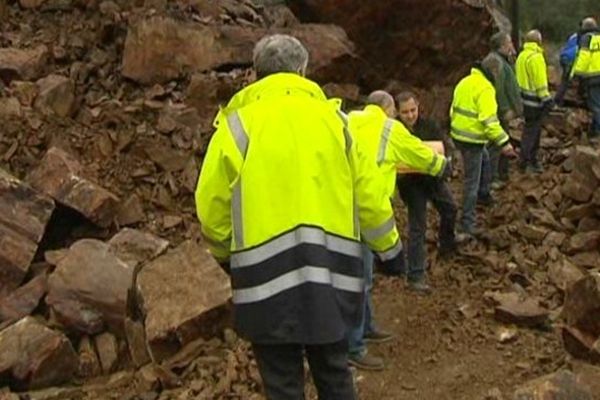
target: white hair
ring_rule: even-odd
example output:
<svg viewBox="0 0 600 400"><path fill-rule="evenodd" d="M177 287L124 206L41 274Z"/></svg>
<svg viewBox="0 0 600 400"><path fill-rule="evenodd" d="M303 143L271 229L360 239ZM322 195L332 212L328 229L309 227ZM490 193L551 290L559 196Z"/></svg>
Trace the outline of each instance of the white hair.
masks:
<svg viewBox="0 0 600 400"><path fill-rule="evenodd" d="M271 74L282 72L289 72L304 75L308 62L308 52L299 40L289 35L279 34L276 34L264 37L255 45L253 53L253 60L254 68L258 77L261 78Z"/></svg>

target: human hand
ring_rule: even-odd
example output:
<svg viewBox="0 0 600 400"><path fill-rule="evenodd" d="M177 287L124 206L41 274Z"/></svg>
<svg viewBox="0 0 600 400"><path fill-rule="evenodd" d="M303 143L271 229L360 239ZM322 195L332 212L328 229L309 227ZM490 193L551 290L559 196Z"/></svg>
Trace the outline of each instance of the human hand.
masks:
<svg viewBox="0 0 600 400"><path fill-rule="evenodd" d="M516 158L518 155L511 143L507 143L506 145L502 147L501 152L502 155L509 158Z"/></svg>

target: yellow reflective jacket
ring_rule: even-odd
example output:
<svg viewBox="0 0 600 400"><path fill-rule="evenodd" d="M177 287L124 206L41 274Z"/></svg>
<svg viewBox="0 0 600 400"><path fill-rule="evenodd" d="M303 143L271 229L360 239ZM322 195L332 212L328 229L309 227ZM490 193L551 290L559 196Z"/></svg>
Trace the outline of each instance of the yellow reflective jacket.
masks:
<svg viewBox="0 0 600 400"><path fill-rule="evenodd" d="M430 148L422 143L420 139L410 133L401 122L387 117L386 113L379 107L375 105L367 105L363 110L350 112L348 117L350 132L357 141L362 151L364 151L370 159L372 164L376 164L384 181L387 195L391 198L394 193L397 165L402 164L430 175L437 176L443 173L446 163L445 157L437 154Z"/></svg>
<svg viewBox="0 0 600 400"><path fill-rule="evenodd" d="M459 82L454 91L452 104L450 109L451 129L451 137L456 141L475 144L486 144L490 142L498 146L502 146L508 142L510 136L502 129L497 116L497 105L495 87L478 68L472 68L470 74Z"/></svg>
<svg viewBox="0 0 600 400"><path fill-rule="evenodd" d="M594 84L600 84L600 32L587 33L582 37L574 65L572 74L580 77L584 79L589 83Z"/></svg>
<svg viewBox="0 0 600 400"><path fill-rule="evenodd" d="M217 129L210 142L204 161L195 195L197 211L203 235L212 254L220 261L230 260L232 285L238 331L250 340L270 342L322 343L339 340L344 337L349 319L353 324L360 315L359 304L364 293L361 238L384 260L392 258L402 250L389 199L384 192L376 167L362 154L348 132L337 103L328 101L317 84L295 74L281 73L265 77L237 93L216 118Z"/></svg>
<svg viewBox="0 0 600 400"><path fill-rule="evenodd" d="M531 42L525 43L521 52L518 57L515 65L517 80L520 88L524 106L534 107L538 108L543 106L543 104L551 99L548 87L547 71L546 62L544 57L543 50L537 43Z"/></svg>

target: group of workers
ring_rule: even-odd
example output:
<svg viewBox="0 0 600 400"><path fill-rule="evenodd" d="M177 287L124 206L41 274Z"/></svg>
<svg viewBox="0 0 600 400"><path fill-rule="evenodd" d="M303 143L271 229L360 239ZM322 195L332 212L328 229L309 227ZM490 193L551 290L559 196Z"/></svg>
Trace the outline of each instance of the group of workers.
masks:
<svg viewBox="0 0 600 400"><path fill-rule="evenodd" d="M508 158L517 156L507 131L510 120L522 114L525 119L519 166L528 174L542 171L537 156L543 115L554 105L548 86L540 32L530 31L514 68L510 60L516 54L509 34L497 33L491 39L492 51L456 85L450 112L450 137L462 156L464 175L462 219L455 233L456 207L446 177L451 173L451 145L436 122L419 114L419 98L412 92L401 92L396 98L381 89L370 94L365 109L343 113L340 100L328 98L319 85L305 77L309 52L295 37L279 34L267 36L256 44L252 57L256 81L238 92L219 112L215 120L216 129L205 156L195 196L202 233L212 255L231 278L235 329L250 342L269 400L304 399L304 361L306 357L320 399L337 400L357 399L349 366L374 370L383 368L383 359L368 354L365 343L389 341L393 336L375 326L370 296L375 258L382 273L407 279L408 287L424 295L432 290L427 282L425 244L427 201L431 201L440 214L439 253L443 256L453 254L459 242L477 239L476 204L490 204L492 187L499 188L508 177ZM582 76L591 87L600 79L600 33L592 29L581 35L571 75ZM397 188L408 210L409 237L406 261L391 202ZM600 135L597 107L590 139ZM427 144L428 140L445 143L444 153ZM396 174L399 164L409 168L410 173ZM598 100L597 89L590 89L592 99Z"/></svg>

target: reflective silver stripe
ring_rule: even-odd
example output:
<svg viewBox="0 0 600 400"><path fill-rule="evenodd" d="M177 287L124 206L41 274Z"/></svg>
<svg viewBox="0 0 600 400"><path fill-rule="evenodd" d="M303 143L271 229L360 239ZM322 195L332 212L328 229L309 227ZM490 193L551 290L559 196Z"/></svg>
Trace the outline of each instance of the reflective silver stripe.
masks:
<svg viewBox="0 0 600 400"><path fill-rule="evenodd" d="M471 111L458 107L453 107L453 111L464 116L466 116L470 118L478 118L478 114L475 112Z"/></svg>
<svg viewBox="0 0 600 400"><path fill-rule="evenodd" d="M239 268L249 266L265 261L274 256L302 244L311 244L322 245L331 251L354 257L362 257L360 242L342 238L328 234L321 229L312 227L300 227L258 247L233 254L231 257L231 268Z"/></svg>
<svg viewBox="0 0 600 400"><path fill-rule="evenodd" d="M509 139L508 133L507 135L505 131L504 134L499 137L494 143L498 145L499 145L504 141Z"/></svg>
<svg viewBox="0 0 600 400"><path fill-rule="evenodd" d="M235 244L237 249L241 249L244 247L243 232L243 219L242 210L241 187L241 176L233 186L231 208L232 212L232 219L234 235Z"/></svg>
<svg viewBox="0 0 600 400"><path fill-rule="evenodd" d="M265 300L282 292L299 286L306 283L316 283L329 285L340 290L358 293L362 293L364 289L364 279L353 277L332 272L326 268L311 266L305 266L282 275L268 282L251 288L239 289L233 290L233 302L236 304L243 304L256 302Z"/></svg>
<svg viewBox="0 0 600 400"><path fill-rule="evenodd" d="M451 128L451 131L457 135L483 143L487 141L486 139L482 137L482 135L461 130L459 130L455 128Z"/></svg>
<svg viewBox="0 0 600 400"><path fill-rule="evenodd" d="M431 162L426 171L427 171L427 173L431 175L431 171L432 172L434 168L437 163L439 156L436 154L434 154L434 156Z"/></svg>
<svg viewBox="0 0 600 400"><path fill-rule="evenodd" d="M444 173L445 169L447 166L448 162L445 156L444 158L443 156L442 161L442 165L438 174L438 176L440 176Z"/></svg>
<svg viewBox="0 0 600 400"><path fill-rule="evenodd" d="M374 240L390 232L395 226L395 219L393 215L389 219L379 226L372 229L365 230L361 232L361 236L366 240Z"/></svg>
<svg viewBox="0 0 600 400"><path fill-rule="evenodd" d="M237 112L234 112L227 116L227 120L229 128L233 136L237 146L241 154L245 158L248 146L248 136L245 131L239 116Z"/></svg>
<svg viewBox="0 0 600 400"><path fill-rule="evenodd" d="M379 149L377 159L377 164L380 165L384 160L387 146L391 132L392 127L393 123L393 120L388 118L385 122L381 133L381 137Z"/></svg>
<svg viewBox="0 0 600 400"><path fill-rule="evenodd" d="M491 124L499 122L497 116L493 116L483 121L483 124L487 125L491 125Z"/></svg>
<svg viewBox="0 0 600 400"><path fill-rule="evenodd" d="M348 129L348 118L346 114L339 110L337 110L337 112L338 116L342 119L343 125L343 130L345 141L345 145L346 153L348 154L351 148L353 141L352 142L352 137Z"/></svg>
<svg viewBox="0 0 600 400"><path fill-rule="evenodd" d="M384 252L378 252L377 254L381 261L386 261L392 259L398 255L402 250L403 249L401 240L400 241L400 238L394 247Z"/></svg>
<svg viewBox="0 0 600 400"><path fill-rule="evenodd" d="M537 98L537 92L523 89L521 89L521 93L527 95L532 96L536 96Z"/></svg>
<svg viewBox="0 0 600 400"><path fill-rule="evenodd" d="M538 108L542 106L541 102L534 101L528 100L523 99L522 102L523 104L531 107L535 107Z"/></svg>

